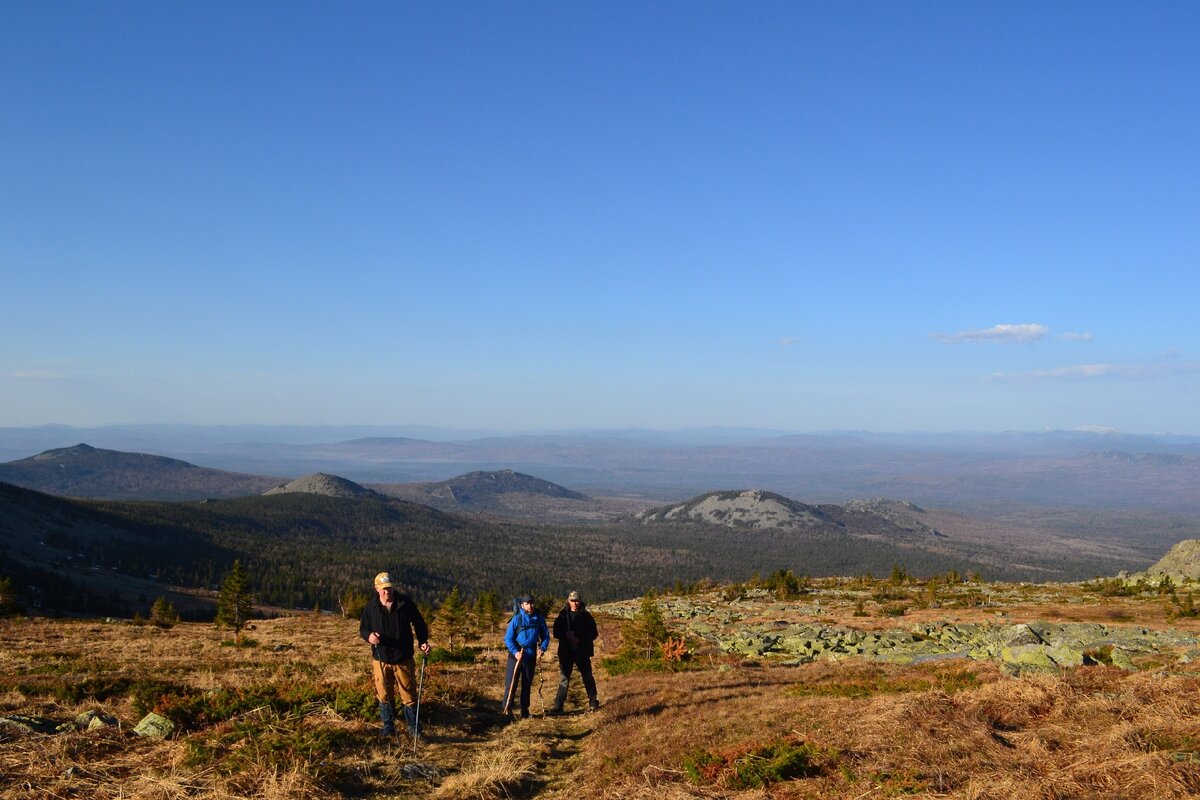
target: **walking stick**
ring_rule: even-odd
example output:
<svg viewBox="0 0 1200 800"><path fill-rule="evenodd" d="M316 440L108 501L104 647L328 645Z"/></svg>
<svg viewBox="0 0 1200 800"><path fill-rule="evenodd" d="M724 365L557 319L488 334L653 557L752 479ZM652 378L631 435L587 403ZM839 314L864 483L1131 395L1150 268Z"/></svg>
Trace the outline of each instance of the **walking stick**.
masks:
<svg viewBox="0 0 1200 800"><path fill-rule="evenodd" d="M420 729L419 726L420 708L423 689L424 678L428 654L423 652L422 657L418 683L418 688L416 705L414 717L413 736L413 750L414 756L416 755Z"/></svg>
<svg viewBox="0 0 1200 800"><path fill-rule="evenodd" d="M515 687L519 679L518 671L520 667L520 659L515 657L514 666L506 697L502 709L502 714L506 715L510 713L512 699Z"/></svg>

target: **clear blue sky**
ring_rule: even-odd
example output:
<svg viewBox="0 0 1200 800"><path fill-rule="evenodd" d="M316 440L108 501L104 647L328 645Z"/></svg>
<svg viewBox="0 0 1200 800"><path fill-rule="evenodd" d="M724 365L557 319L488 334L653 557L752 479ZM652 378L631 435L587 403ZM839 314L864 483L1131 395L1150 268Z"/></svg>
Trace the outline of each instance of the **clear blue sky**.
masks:
<svg viewBox="0 0 1200 800"><path fill-rule="evenodd" d="M420 424L511 429L741 425L801 430L985 430L1105 427L1131 432L1200 433L1200 3L727 2L197 3L17 1L0 4L0 425L155 422Z"/></svg>

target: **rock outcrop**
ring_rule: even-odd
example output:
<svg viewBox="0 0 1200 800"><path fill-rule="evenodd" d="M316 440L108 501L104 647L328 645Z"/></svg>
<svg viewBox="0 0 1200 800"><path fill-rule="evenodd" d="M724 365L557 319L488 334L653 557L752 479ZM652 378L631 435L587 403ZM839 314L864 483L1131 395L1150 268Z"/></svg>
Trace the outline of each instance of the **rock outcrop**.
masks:
<svg viewBox="0 0 1200 800"><path fill-rule="evenodd" d="M664 617L686 632L687 638L704 642L714 650L746 657L773 659L784 665L797 665L825 659L861 658L892 663L910 664L949 659L992 660L1015 672L1044 670L1100 663L1134 670L1137 656L1165 657L1186 662L1200 658L1200 642L1194 633L1170 629L1088 623L1057 623L1037 621L1022 623L966 623L934 622L884 630L865 630L846 625L788 621L786 604L775 604L781 617L772 621L761 621L767 609L753 600L717 605L680 598L660 602ZM629 604L610 604L599 607L618 616L635 616L636 608ZM811 612L815 610L793 603L790 610Z"/></svg>
<svg viewBox="0 0 1200 800"><path fill-rule="evenodd" d="M1174 581L1185 579L1200 580L1200 539L1188 539L1177 542L1165 556L1145 571L1144 575L1151 578L1165 576L1169 577Z"/></svg>
<svg viewBox="0 0 1200 800"><path fill-rule="evenodd" d="M349 497L382 496L377 493L347 479L338 476L321 473L315 473L297 479L264 492L264 496L289 493L304 493L315 494L333 497Z"/></svg>
<svg viewBox="0 0 1200 800"><path fill-rule="evenodd" d="M837 524L818 508L795 501L781 495L757 489L750 489L742 491L712 492L692 499L685 503L649 509L636 515L635 519L644 524L659 522L698 522L735 528L760 529L837 528Z"/></svg>

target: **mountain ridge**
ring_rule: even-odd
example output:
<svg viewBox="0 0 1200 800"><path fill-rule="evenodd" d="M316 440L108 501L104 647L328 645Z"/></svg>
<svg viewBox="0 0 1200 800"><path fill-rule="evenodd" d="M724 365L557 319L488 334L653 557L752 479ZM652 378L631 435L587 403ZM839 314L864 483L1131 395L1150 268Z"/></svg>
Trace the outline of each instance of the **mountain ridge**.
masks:
<svg viewBox="0 0 1200 800"><path fill-rule="evenodd" d="M313 473L275 487L264 492L264 496L281 494L298 493L314 494L332 497L348 497L352 498L368 496L381 496L381 494L343 477L324 473Z"/></svg>
<svg viewBox="0 0 1200 800"><path fill-rule="evenodd" d="M25 459L0 464L0 481L58 496L99 499L174 500L231 497L258 494L278 483L278 479L265 476L231 472L199 466L171 457L96 448L84 442L73 446L48 450Z"/></svg>

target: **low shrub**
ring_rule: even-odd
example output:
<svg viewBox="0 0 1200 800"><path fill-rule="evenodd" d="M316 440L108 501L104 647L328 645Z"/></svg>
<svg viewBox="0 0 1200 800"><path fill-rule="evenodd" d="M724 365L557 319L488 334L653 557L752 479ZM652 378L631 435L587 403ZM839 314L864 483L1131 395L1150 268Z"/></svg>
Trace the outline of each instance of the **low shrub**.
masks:
<svg viewBox="0 0 1200 800"><path fill-rule="evenodd" d="M440 647L436 647L431 650L428 657L429 663L441 663L470 664L474 663L479 653L473 647L460 647L451 649Z"/></svg>
<svg viewBox="0 0 1200 800"><path fill-rule="evenodd" d="M793 738L783 738L748 751L735 751L721 755L704 750L699 751L683 759L683 771L691 782L701 785L721 785L733 789L761 788L770 784L816 775L822 769L816 762L826 755L819 749Z"/></svg>
<svg viewBox="0 0 1200 800"><path fill-rule="evenodd" d="M814 757L819 755L815 749L803 743L789 740L781 740L739 758L733 764L737 780L735 786L739 788L759 788L771 783L815 775L821 770L813 764Z"/></svg>
<svg viewBox="0 0 1200 800"><path fill-rule="evenodd" d="M602 659L600 663L611 676L623 675L638 672L667 672L671 669L662 658L649 658L628 652L621 652L614 656Z"/></svg>
<svg viewBox="0 0 1200 800"><path fill-rule="evenodd" d="M61 684L52 692L56 698L64 702L75 703L90 699L98 701L102 701L115 697L125 696L136 683L131 679L126 677L90 677L80 680Z"/></svg>

